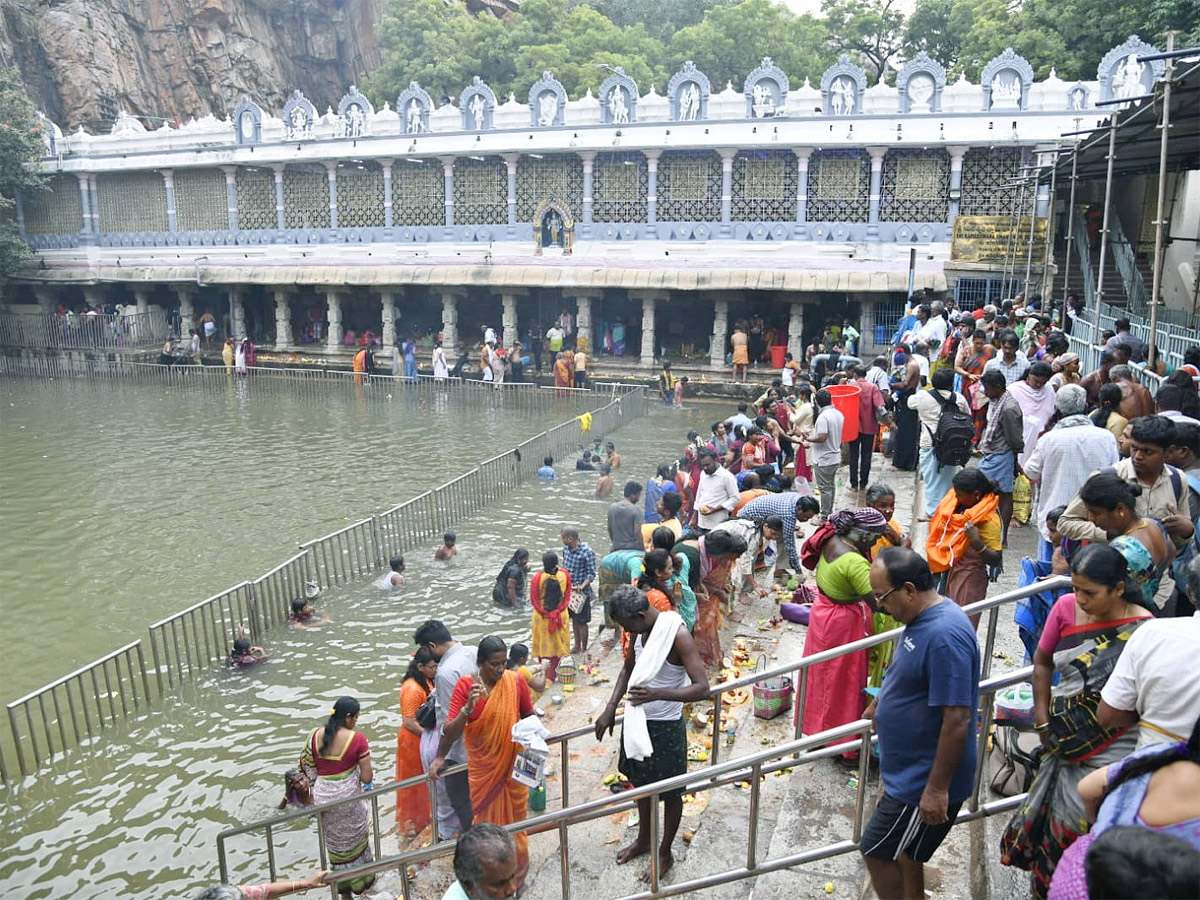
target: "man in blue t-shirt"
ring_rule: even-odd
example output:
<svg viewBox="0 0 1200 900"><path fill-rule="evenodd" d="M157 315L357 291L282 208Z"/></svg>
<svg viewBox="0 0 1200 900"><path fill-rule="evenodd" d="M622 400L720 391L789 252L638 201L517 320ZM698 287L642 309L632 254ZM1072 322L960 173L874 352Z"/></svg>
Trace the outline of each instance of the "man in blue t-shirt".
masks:
<svg viewBox="0 0 1200 900"><path fill-rule="evenodd" d="M873 719L879 737L880 765L884 794L864 832L860 846L876 893L883 900L924 897L923 865L946 837L963 802L971 795L976 757L973 723L978 702L980 654L974 628L959 606L933 589L934 579L926 561L910 548L889 548L878 554L870 570L871 587L879 609L906 625L877 699L863 715Z"/></svg>

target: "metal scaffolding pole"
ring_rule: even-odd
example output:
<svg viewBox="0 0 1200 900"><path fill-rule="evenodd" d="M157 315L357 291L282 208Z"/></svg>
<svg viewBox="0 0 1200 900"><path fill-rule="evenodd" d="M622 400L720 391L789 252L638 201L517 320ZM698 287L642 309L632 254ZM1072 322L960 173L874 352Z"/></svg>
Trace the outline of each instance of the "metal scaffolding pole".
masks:
<svg viewBox="0 0 1200 900"><path fill-rule="evenodd" d="M1053 286L1053 277L1051 269L1051 262L1054 230L1056 218L1055 214L1057 183L1057 155L1060 149L1056 142L1055 158L1052 164L1048 214L1048 221L1044 246L1042 269L1042 292L1047 308L1050 304Z"/></svg>
<svg viewBox="0 0 1200 900"><path fill-rule="evenodd" d="M1157 210L1155 220L1155 240L1152 283L1150 302L1150 330L1148 344L1147 363L1151 371L1155 370L1157 359L1157 323L1161 284L1164 252L1163 242L1165 221L1164 215L1170 121L1170 107L1174 57L1168 55L1163 78L1163 97L1158 184L1157 189ZM1176 31L1169 31L1167 35L1167 54L1173 53Z"/></svg>
<svg viewBox="0 0 1200 900"><path fill-rule="evenodd" d="M1023 291L1027 300L1030 295L1030 284L1032 272L1032 256L1035 239L1035 229L1037 218L1037 197L1040 180L1038 175L1033 175L1030 184L1031 201L1030 212L1030 221L1025 274L1023 285Z"/></svg>
<svg viewBox="0 0 1200 900"><path fill-rule="evenodd" d="M1096 288L1096 308L1094 321L1099 324L1102 305L1106 255L1108 250L1109 229L1111 210L1111 194L1115 155L1115 144L1117 133L1117 123L1120 111L1114 109L1110 121L1109 147L1107 157L1107 170L1105 187L1100 249Z"/></svg>
<svg viewBox="0 0 1200 900"><path fill-rule="evenodd" d="M1069 278L1074 250L1075 237L1074 232L1078 156L1079 142L1076 138L1072 152L1071 180L1067 212L1068 225L1066 241L1066 256L1064 264L1064 293L1069 292Z"/></svg>

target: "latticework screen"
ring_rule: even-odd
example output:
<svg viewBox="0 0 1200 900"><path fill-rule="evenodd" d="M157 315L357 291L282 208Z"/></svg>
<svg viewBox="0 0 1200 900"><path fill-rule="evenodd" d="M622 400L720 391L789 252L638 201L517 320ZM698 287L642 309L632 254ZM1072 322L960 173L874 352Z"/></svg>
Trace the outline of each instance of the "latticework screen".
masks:
<svg viewBox="0 0 1200 900"><path fill-rule="evenodd" d="M82 206L78 179L68 175L56 175L46 180L46 191L22 195L22 204L26 233L30 235L75 234L82 230Z"/></svg>
<svg viewBox="0 0 1200 900"><path fill-rule="evenodd" d="M1018 175L1021 159L1021 151L1016 149L971 149L965 155L963 165L961 195L959 213L963 215L1006 215L1011 214L1014 190L1001 187Z"/></svg>
<svg viewBox="0 0 1200 900"><path fill-rule="evenodd" d="M154 171L116 174L100 174L97 178L97 201L101 233L164 232L168 230L165 183L160 173Z"/></svg>
<svg viewBox="0 0 1200 900"><path fill-rule="evenodd" d="M680 151L662 154L658 168L658 197L657 218L662 221L719 222L721 215L721 163L717 153L710 151Z"/></svg>
<svg viewBox="0 0 1200 900"><path fill-rule="evenodd" d="M498 155L480 158L460 158L455 160L454 173L454 213L456 225L507 224L507 165Z"/></svg>
<svg viewBox="0 0 1200 900"><path fill-rule="evenodd" d="M383 170L375 163L369 161L362 163L350 163L339 166L337 174L338 218L339 228L383 227L385 223L383 203L384 198Z"/></svg>
<svg viewBox="0 0 1200 900"><path fill-rule="evenodd" d="M276 197L274 174L271 170L242 168L237 170L236 181L236 191L239 228L251 230L272 229L277 228Z"/></svg>
<svg viewBox="0 0 1200 900"><path fill-rule="evenodd" d="M798 167L796 155L789 151L749 151L738 154L733 163L732 180L732 220L737 221L790 221L795 219L798 181Z"/></svg>
<svg viewBox="0 0 1200 900"><path fill-rule="evenodd" d="M647 160L639 153L598 154L594 164L593 177L593 221L600 223L626 224L631 223L645 223L647 219L647 197L648 181Z"/></svg>
<svg viewBox="0 0 1200 900"><path fill-rule="evenodd" d="M537 158L526 156L519 158L517 172L517 221L530 222L538 205L545 200L556 200L568 207L575 219L582 215L583 177L583 163L577 156L564 154Z"/></svg>
<svg viewBox="0 0 1200 900"><path fill-rule="evenodd" d="M867 222L869 214L870 162L866 152L851 150L817 151L810 160L807 217L810 221L857 223Z"/></svg>
<svg viewBox="0 0 1200 900"><path fill-rule="evenodd" d="M176 170L174 177L174 188L176 212L176 228L181 231L212 231L228 229L228 197L224 173L216 169ZM272 228L274 225L274 207L272 186Z"/></svg>
<svg viewBox="0 0 1200 900"><path fill-rule="evenodd" d="M324 166L289 167L285 171L283 184L284 194L285 224L287 228L306 229L330 227L328 173Z"/></svg>
<svg viewBox="0 0 1200 900"><path fill-rule="evenodd" d="M882 191L880 213L880 222L944 222L948 216L949 158L944 152L933 150L904 150L890 150L884 158L882 173Z"/></svg>
<svg viewBox="0 0 1200 900"><path fill-rule="evenodd" d="M445 223L444 174L441 164L427 160L416 162L405 160L396 162L393 166L392 187L393 221L396 226L439 226Z"/></svg>

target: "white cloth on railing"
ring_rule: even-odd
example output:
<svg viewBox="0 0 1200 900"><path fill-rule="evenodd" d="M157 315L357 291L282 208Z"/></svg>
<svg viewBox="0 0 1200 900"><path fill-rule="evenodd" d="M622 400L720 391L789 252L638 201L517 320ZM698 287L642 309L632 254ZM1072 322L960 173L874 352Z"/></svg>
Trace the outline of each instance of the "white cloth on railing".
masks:
<svg viewBox="0 0 1200 900"><path fill-rule="evenodd" d="M676 635L683 622L680 615L672 611L660 611L654 626L644 643L629 679L628 686L647 685L657 676L673 647ZM624 716L623 745L626 757L635 760L642 760L652 755L653 749L649 734L646 711L643 706L627 702Z"/></svg>

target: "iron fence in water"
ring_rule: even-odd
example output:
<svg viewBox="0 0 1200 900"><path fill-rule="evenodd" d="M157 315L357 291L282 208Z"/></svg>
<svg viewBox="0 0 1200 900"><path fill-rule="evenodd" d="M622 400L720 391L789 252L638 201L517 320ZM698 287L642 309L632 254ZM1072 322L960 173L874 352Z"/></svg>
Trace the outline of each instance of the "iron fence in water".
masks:
<svg viewBox="0 0 1200 900"><path fill-rule="evenodd" d="M30 315L0 314L0 346L54 349L99 349L125 350L160 346L165 342L170 332L165 314L161 309L151 309L146 312L127 314L36 314Z"/></svg>
<svg viewBox="0 0 1200 900"><path fill-rule="evenodd" d="M376 573L398 551L435 538L530 479L544 456L562 456L579 448L588 424L595 433L606 433L644 414L648 405L644 388L613 384L570 395L585 400L608 396L606 404L546 430L437 488L302 545L297 554L252 581L244 581L149 626L150 660L146 659L142 641L136 641L7 705L8 734L0 734L0 779L6 781L34 773L70 749L83 747L107 727L147 712L152 701L164 698L182 682L229 659L234 640L242 629L255 642L268 628L290 619L292 602L313 590L351 582ZM116 359L0 356L0 373L52 377L96 377L184 384L225 385L230 377L223 367L135 364ZM374 380L431 394L467 396L554 413L562 411L563 392L519 384L503 385L425 378L413 381L383 375ZM324 370L256 370L247 378L256 386L364 386L361 375ZM15 756L16 768L10 767L9 754Z"/></svg>

